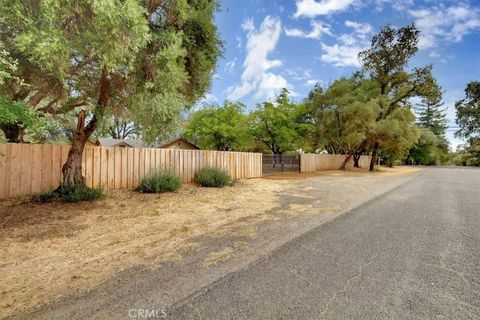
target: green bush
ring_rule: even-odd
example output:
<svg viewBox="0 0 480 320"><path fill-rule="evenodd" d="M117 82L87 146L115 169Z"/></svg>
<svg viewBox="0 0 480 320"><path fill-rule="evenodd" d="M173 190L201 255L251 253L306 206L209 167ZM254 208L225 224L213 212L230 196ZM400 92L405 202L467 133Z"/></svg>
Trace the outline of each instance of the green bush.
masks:
<svg viewBox="0 0 480 320"><path fill-rule="evenodd" d="M65 185L61 184L59 188L48 192L34 195L31 198L33 202L46 203L54 201L69 202L94 201L100 199L104 196L103 190L99 188L78 187L70 185Z"/></svg>
<svg viewBox="0 0 480 320"><path fill-rule="evenodd" d="M179 175L171 171L162 169L151 173L142 179L141 183L140 181L139 191L146 193L159 193L178 190L182 185L182 181Z"/></svg>
<svg viewBox="0 0 480 320"><path fill-rule="evenodd" d="M196 176L196 181L200 186L207 187L223 187L231 183L231 178L227 172L211 167L205 167L198 172Z"/></svg>

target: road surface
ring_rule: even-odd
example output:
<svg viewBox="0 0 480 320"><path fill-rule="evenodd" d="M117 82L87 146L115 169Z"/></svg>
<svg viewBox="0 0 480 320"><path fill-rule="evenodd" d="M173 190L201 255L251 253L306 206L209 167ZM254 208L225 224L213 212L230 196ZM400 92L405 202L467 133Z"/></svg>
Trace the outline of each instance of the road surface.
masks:
<svg viewBox="0 0 480 320"><path fill-rule="evenodd" d="M407 183L299 237L242 271L230 274L193 295L177 303L168 310L168 319L456 319L480 319L480 169L436 168L426 171Z"/></svg>

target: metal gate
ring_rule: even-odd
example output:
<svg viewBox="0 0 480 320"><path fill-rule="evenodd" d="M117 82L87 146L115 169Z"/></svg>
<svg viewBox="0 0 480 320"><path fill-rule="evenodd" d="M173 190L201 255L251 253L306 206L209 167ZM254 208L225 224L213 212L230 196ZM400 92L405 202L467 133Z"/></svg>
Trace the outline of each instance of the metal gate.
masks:
<svg viewBox="0 0 480 320"><path fill-rule="evenodd" d="M292 155L294 156L264 154L262 159L262 165L263 175L267 174L283 172L300 172L300 155Z"/></svg>

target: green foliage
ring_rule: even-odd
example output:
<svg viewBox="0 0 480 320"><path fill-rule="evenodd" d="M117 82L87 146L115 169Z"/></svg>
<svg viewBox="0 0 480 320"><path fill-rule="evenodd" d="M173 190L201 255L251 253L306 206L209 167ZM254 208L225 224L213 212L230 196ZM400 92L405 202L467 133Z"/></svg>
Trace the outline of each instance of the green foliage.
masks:
<svg viewBox="0 0 480 320"><path fill-rule="evenodd" d="M213 167L205 167L200 170L196 175L195 180L200 186L205 187L223 187L231 183L231 178L227 172L218 169Z"/></svg>
<svg viewBox="0 0 480 320"><path fill-rule="evenodd" d="M364 78L361 74L356 74L349 78L344 78L334 81L325 91L322 87L317 86L310 92L305 104L310 113L316 128L315 138L319 141L316 145L320 148L324 148L331 154L352 153L361 148L375 124L375 120L378 115L378 104L375 98L379 90L374 82Z"/></svg>
<svg viewBox="0 0 480 320"><path fill-rule="evenodd" d="M179 175L169 170L158 170L149 174L141 180L138 190L144 193L160 193L164 192L175 191L179 189L182 185L182 181Z"/></svg>
<svg viewBox="0 0 480 320"><path fill-rule="evenodd" d="M448 144L444 138L435 134L431 129L421 128L420 131L420 135L417 143L410 149L409 154L407 160L407 164L411 159L414 164L427 165L436 165L443 164L446 160L448 152Z"/></svg>
<svg viewBox="0 0 480 320"><path fill-rule="evenodd" d="M204 108L193 113L186 125L184 135L203 149L213 149L225 151L230 151L234 150L238 151L246 147L250 137L247 130L247 119L243 112L245 107L243 104L226 101L223 106L214 105L208 105Z"/></svg>
<svg viewBox="0 0 480 320"><path fill-rule="evenodd" d="M0 93L10 101L23 101L30 108L47 113L57 114L66 113L80 107L90 111L93 128L103 115L120 115L127 109L130 120L134 121L148 143L163 138L173 130L178 129L182 108L190 106L207 91L211 82L211 76L222 48L213 19L218 2L209 0L182 1L91 1L29 0L18 2L0 0L0 63ZM99 103L102 80L108 96ZM9 62L10 68L4 61Z"/></svg>
<svg viewBox="0 0 480 320"><path fill-rule="evenodd" d="M4 96L0 95L0 124L15 124L19 123L26 127L30 127L35 125L39 123L39 114L33 110L29 109L24 102L20 101L15 101L11 102Z"/></svg>
<svg viewBox="0 0 480 320"><path fill-rule="evenodd" d="M465 90L465 98L456 102L455 104L456 112L456 122L460 128L455 134L458 137L463 137L469 139L474 139L480 137L480 81L473 81L468 83Z"/></svg>
<svg viewBox="0 0 480 320"><path fill-rule="evenodd" d="M453 162L455 165L466 166L480 166L480 138L475 138L477 139L472 139L464 145L460 147L456 154L454 155Z"/></svg>
<svg viewBox="0 0 480 320"><path fill-rule="evenodd" d="M398 109L392 112L389 117L377 122L374 130L369 138L370 141L376 141L387 164L391 166L398 160L406 158L409 150L418 140L420 134L419 129L414 125L415 117L410 108L405 108L401 109Z"/></svg>
<svg viewBox="0 0 480 320"><path fill-rule="evenodd" d="M66 202L96 201L104 197L103 189L99 188L91 188L74 186L70 185L66 185L62 184L60 187L54 190L44 193L37 194L32 196L31 199L33 202L42 203L46 203L55 201Z"/></svg>
<svg viewBox="0 0 480 320"><path fill-rule="evenodd" d="M416 105L415 110L418 116L417 118L417 122L420 127L430 129L436 136L441 137L445 135L445 131L447 127L446 108L443 108L444 103L442 97L441 88L436 85L436 80L435 83L432 87L433 88L436 86L438 89L434 95L422 97L421 101Z"/></svg>
<svg viewBox="0 0 480 320"><path fill-rule="evenodd" d="M378 129L367 140L368 147L372 150L372 159L370 170L372 170L379 148L384 148L381 151L391 164L407 151L416 141L419 135L418 131L412 124L412 117L410 101L411 97L431 97L438 94L438 86L431 73L432 66L416 68L409 72L405 70L409 61L418 51L418 29L413 24L396 29L388 25L381 29L379 33L373 37L370 48L359 53L359 57L362 63L363 70L369 74L371 80L377 83L380 92L376 98L380 110L376 119Z"/></svg>
<svg viewBox="0 0 480 320"><path fill-rule="evenodd" d="M281 154L287 151L294 151L305 146L305 138L310 133L313 128L311 124L305 121L307 112L305 106L296 104L288 98L289 92L284 88L277 98L275 102L267 102L257 105L257 109L249 114L249 121L250 133L256 141L262 144L266 147L274 154Z"/></svg>

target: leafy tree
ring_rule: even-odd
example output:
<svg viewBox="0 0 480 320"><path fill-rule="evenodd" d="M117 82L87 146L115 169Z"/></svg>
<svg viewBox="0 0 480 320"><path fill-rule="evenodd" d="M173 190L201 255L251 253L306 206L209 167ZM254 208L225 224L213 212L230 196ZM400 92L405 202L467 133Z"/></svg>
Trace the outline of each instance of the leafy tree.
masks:
<svg viewBox="0 0 480 320"><path fill-rule="evenodd" d="M415 110L417 114L417 122L420 127L430 129L436 136L443 137L447 128L446 108L443 108L444 103L442 97L441 89L439 86L434 95L422 97L421 101L416 105Z"/></svg>
<svg viewBox="0 0 480 320"><path fill-rule="evenodd" d="M388 166L393 166L396 160L405 159L409 150L418 140L420 134L415 122L415 117L412 111L408 108L401 108L393 111L388 118L381 120L377 122L368 139L378 144L378 147Z"/></svg>
<svg viewBox="0 0 480 320"><path fill-rule="evenodd" d="M140 131L138 127L134 122L127 118L126 114L121 114L117 115L113 115L109 117L105 117L104 121L101 124L97 131L97 135L100 137L108 136L114 139L120 139L135 138Z"/></svg>
<svg viewBox="0 0 480 320"><path fill-rule="evenodd" d="M362 74L358 73L349 78L344 78L335 81L325 90L317 86L310 92L305 104L310 112L316 127L317 132L316 136L323 140L323 144L330 153L346 154L347 155L340 169L345 169L346 164L355 154L363 152L365 146L365 142L374 126L378 111L377 102L374 98L378 93L378 88L374 82L364 78Z"/></svg>
<svg viewBox="0 0 480 320"><path fill-rule="evenodd" d="M192 114L186 125L184 135L193 142L198 145L203 149L213 149L225 151L242 150L246 145L250 137L247 130L247 119L243 112L245 108L243 104L226 101L222 106L214 104L208 105L204 108L197 111Z"/></svg>
<svg viewBox="0 0 480 320"><path fill-rule="evenodd" d="M456 112L456 122L459 126L459 130L454 134L458 137L462 137L468 139L464 149L460 152L461 162L464 165L471 165L480 166L480 81L473 81L468 83L465 90L465 98L456 102L455 104Z"/></svg>
<svg viewBox="0 0 480 320"><path fill-rule="evenodd" d="M459 147L453 161L455 165L468 166L480 166L480 139L471 139L464 145Z"/></svg>
<svg viewBox="0 0 480 320"><path fill-rule="evenodd" d="M378 100L380 111L376 120L379 122L387 119L397 110L405 108L410 108L409 99L415 96L425 96L432 95L434 80L431 74L431 66L416 68L411 73L404 71L410 59L414 56L418 49L418 36L419 32L414 24L396 29L388 25L382 28L379 34L375 35L372 39L370 48L359 53L359 57L362 62L363 68L370 76L371 80L377 82L380 90ZM375 165L378 151L381 141L373 139L369 141L372 152L372 159L370 165L370 170L373 170Z"/></svg>
<svg viewBox="0 0 480 320"><path fill-rule="evenodd" d="M460 128L455 134L457 137L461 137L469 139L474 138L480 137L480 81L473 81L468 83L465 90L465 98L456 102L455 104L456 112L456 122Z"/></svg>
<svg viewBox="0 0 480 320"><path fill-rule="evenodd" d="M256 110L250 113L249 118L249 122L250 132L254 140L262 144L275 155L281 155L287 151L293 151L303 147L305 143L305 136L311 125L300 121L304 116L306 112L305 108L296 104L288 98L289 90L283 89L274 102L265 102L262 104L258 104Z"/></svg>
<svg viewBox="0 0 480 320"><path fill-rule="evenodd" d="M448 153L448 144L444 137L436 135L430 128L421 128L418 142L410 149L409 154L407 158L407 164L411 161L415 164L428 165L437 165L445 161Z"/></svg>
<svg viewBox="0 0 480 320"><path fill-rule="evenodd" d="M79 106L83 108L79 113L70 151L62 170L64 184L81 186L85 184L81 168L81 159L85 143L96 130L104 116L115 110L128 106L132 119L145 130L144 137L152 141L177 119L182 108L193 104L209 88L211 75L222 48L212 18L217 5L213 0L179 1L156 0L140 1L131 0L117 1L89 1L30 0L15 2L0 0L0 39L10 57L18 62L18 69L11 81L5 81L0 91L11 102L25 101L28 106L61 113Z"/></svg>

